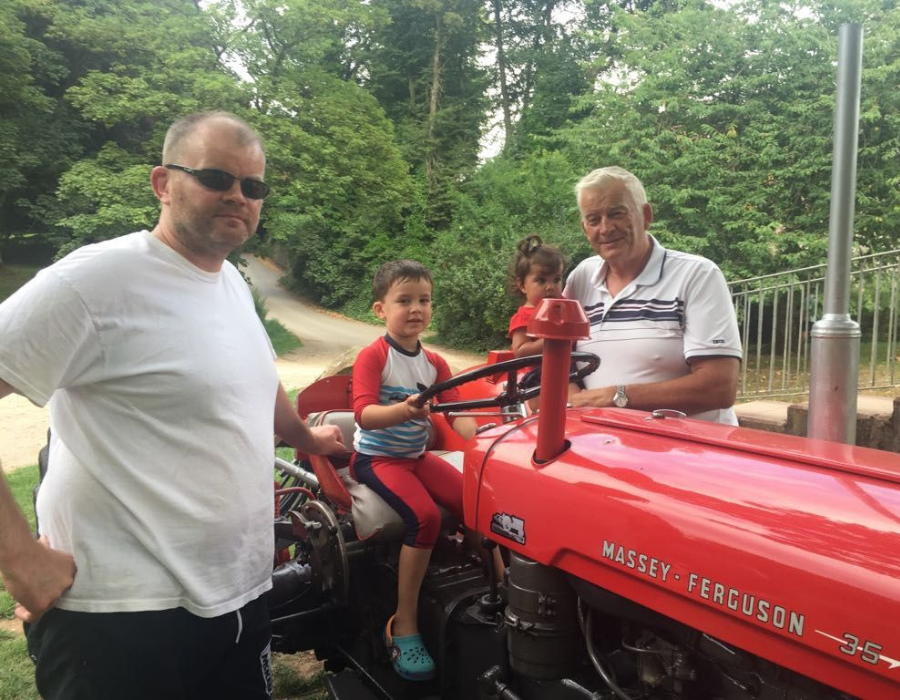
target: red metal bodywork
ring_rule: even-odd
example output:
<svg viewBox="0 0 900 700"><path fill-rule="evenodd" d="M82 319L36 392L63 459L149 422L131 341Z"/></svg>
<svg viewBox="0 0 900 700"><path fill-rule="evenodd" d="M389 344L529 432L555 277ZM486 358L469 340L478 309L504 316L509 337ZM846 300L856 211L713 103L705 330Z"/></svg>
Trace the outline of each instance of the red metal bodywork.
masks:
<svg viewBox="0 0 900 700"><path fill-rule="evenodd" d="M532 418L487 431L467 447L464 498L466 524L538 562L558 568L736 646L855 695L873 699L900 698L900 455L686 419L652 418L647 413L623 409L569 410L563 420L568 449L547 464L534 462L538 423ZM522 543L491 531L498 514L521 520Z"/></svg>
<svg viewBox="0 0 900 700"><path fill-rule="evenodd" d="M564 422L558 419L558 414L565 409L567 400L569 367L573 341L588 338L590 325L579 302L569 299L544 299L538 306L528 328L528 335L543 339L543 356L540 403L544 409L539 418L538 442L535 452L535 459L542 463L552 460L565 448Z"/></svg>
<svg viewBox="0 0 900 700"><path fill-rule="evenodd" d="M434 415L440 449L464 449L464 518L466 525L516 552L680 622L711 637L853 695L872 700L900 699L900 455L835 443L621 409L565 409L564 399L548 401L543 382L540 416L478 418L479 424L498 423L464 444L440 415ZM461 386L462 399L480 398L501 393L508 375L502 373ZM571 343L565 352L545 356L544 375L564 382ZM346 379L321 388L335 404L346 403L349 392ZM509 353L492 353L487 364L509 359ZM549 426L550 440L538 434Z"/></svg>

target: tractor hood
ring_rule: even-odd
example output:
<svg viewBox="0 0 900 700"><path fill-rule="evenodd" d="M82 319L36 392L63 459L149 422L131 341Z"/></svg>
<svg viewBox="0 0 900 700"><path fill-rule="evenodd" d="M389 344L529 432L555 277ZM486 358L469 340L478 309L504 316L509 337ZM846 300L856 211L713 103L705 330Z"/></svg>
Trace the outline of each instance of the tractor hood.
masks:
<svg viewBox="0 0 900 700"><path fill-rule="evenodd" d="M511 549L696 628L724 642L764 656L859 696L900 698L900 455L680 418L654 418L643 412L621 409L568 410L565 419L566 449L556 458L540 465L533 460L538 421L529 419L485 432L468 445L465 463L465 522Z"/></svg>

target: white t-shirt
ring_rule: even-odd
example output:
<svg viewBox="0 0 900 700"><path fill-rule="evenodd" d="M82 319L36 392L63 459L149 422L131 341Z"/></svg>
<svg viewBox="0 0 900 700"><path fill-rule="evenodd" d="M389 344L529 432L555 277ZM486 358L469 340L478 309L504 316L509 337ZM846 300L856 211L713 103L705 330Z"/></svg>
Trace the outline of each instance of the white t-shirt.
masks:
<svg viewBox="0 0 900 700"><path fill-rule="evenodd" d="M736 318L724 276L716 265L703 257L666 249L650 236L653 247L650 259L640 274L613 298L606 286L607 265L598 255L582 261L569 276L563 295L581 302L590 323L590 340L578 341L576 350L596 353L602 359L599 369L584 379L586 389L624 384L662 381L686 375L690 372L688 361L696 357L723 356L743 358ZM736 416L732 408L697 413L690 417L737 425Z"/></svg>
<svg viewBox="0 0 900 700"><path fill-rule="evenodd" d="M59 608L89 612L142 611L182 607L199 616L214 617L237 609L270 588L273 541L272 443L275 400L278 384L270 342L255 312L248 286L229 262L217 274L201 270L146 231L79 249L41 273L0 306L0 377L40 406L49 401L52 436L49 472L41 487L37 507L42 530L54 547L73 554L78 568L73 587L58 601Z"/></svg>

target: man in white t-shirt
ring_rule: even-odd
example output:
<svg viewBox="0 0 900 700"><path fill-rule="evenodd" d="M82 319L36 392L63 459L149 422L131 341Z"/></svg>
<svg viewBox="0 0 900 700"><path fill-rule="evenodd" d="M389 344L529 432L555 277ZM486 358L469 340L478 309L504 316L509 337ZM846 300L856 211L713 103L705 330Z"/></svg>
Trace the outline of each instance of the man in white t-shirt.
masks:
<svg viewBox="0 0 900 700"><path fill-rule="evenodd" d="M601 357L600 369L585 378L585 389L570 396L572 406L625 407L647 410L676 409L692 417L738 425L733 409L742 354L735 314L724 277L716 264L702 257L665 249L647 232L654 216L642 183L631 173L617 166L594 170L575 185L582 227L597 256L586 259L569 275L563 296L580 301L590 322L590 340L579 341L576 349L595 353Z"/></svg>
<svg viewBox="0 0 900 700"><path fill-rule="evenodd" d="M0 399L14 391L51 410L50 468L39 492L37 508L46 551L33 541L4 484L0 484L0 572L21 604L39 692L47 700L106 699L270 698L271 680L268 609L262 595L270 588L273 551L272 433L309 454L344 452L338 428L310 429L299 419L276 374L272 347L256 314L248 287L226 256L255 232L268 186L264 183L265 155L259 135L243 121L225 112L211 112L187 116L168 129L161 166L152 168L151 185L162 206L157 227L81 248L42 272L0 306Z"/></svg>

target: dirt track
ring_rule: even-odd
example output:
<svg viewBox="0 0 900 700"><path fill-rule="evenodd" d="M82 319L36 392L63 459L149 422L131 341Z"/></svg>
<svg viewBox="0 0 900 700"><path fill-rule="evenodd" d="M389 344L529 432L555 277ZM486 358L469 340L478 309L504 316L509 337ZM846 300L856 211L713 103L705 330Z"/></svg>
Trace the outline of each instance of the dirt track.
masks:
<svg viewBox="0 0 900 700"><path fill-rule="evenodd" d="M269 262L252 259L245 273L266 298L270 316L279 320L302 340L304 346L288 357L279 359L277 365L282 382L288 389L304 387L332 366L344 355L350 362L357 349L383 334L382 327L363 323L317 308L301 301L276 284L283 272ZM11 395L0 401L0 457L5 471L37 463L38 452L46 441L48 410L36 407L21 396ZM483 360L478 356L439 348L454 370L460 370Z"/></svg>

